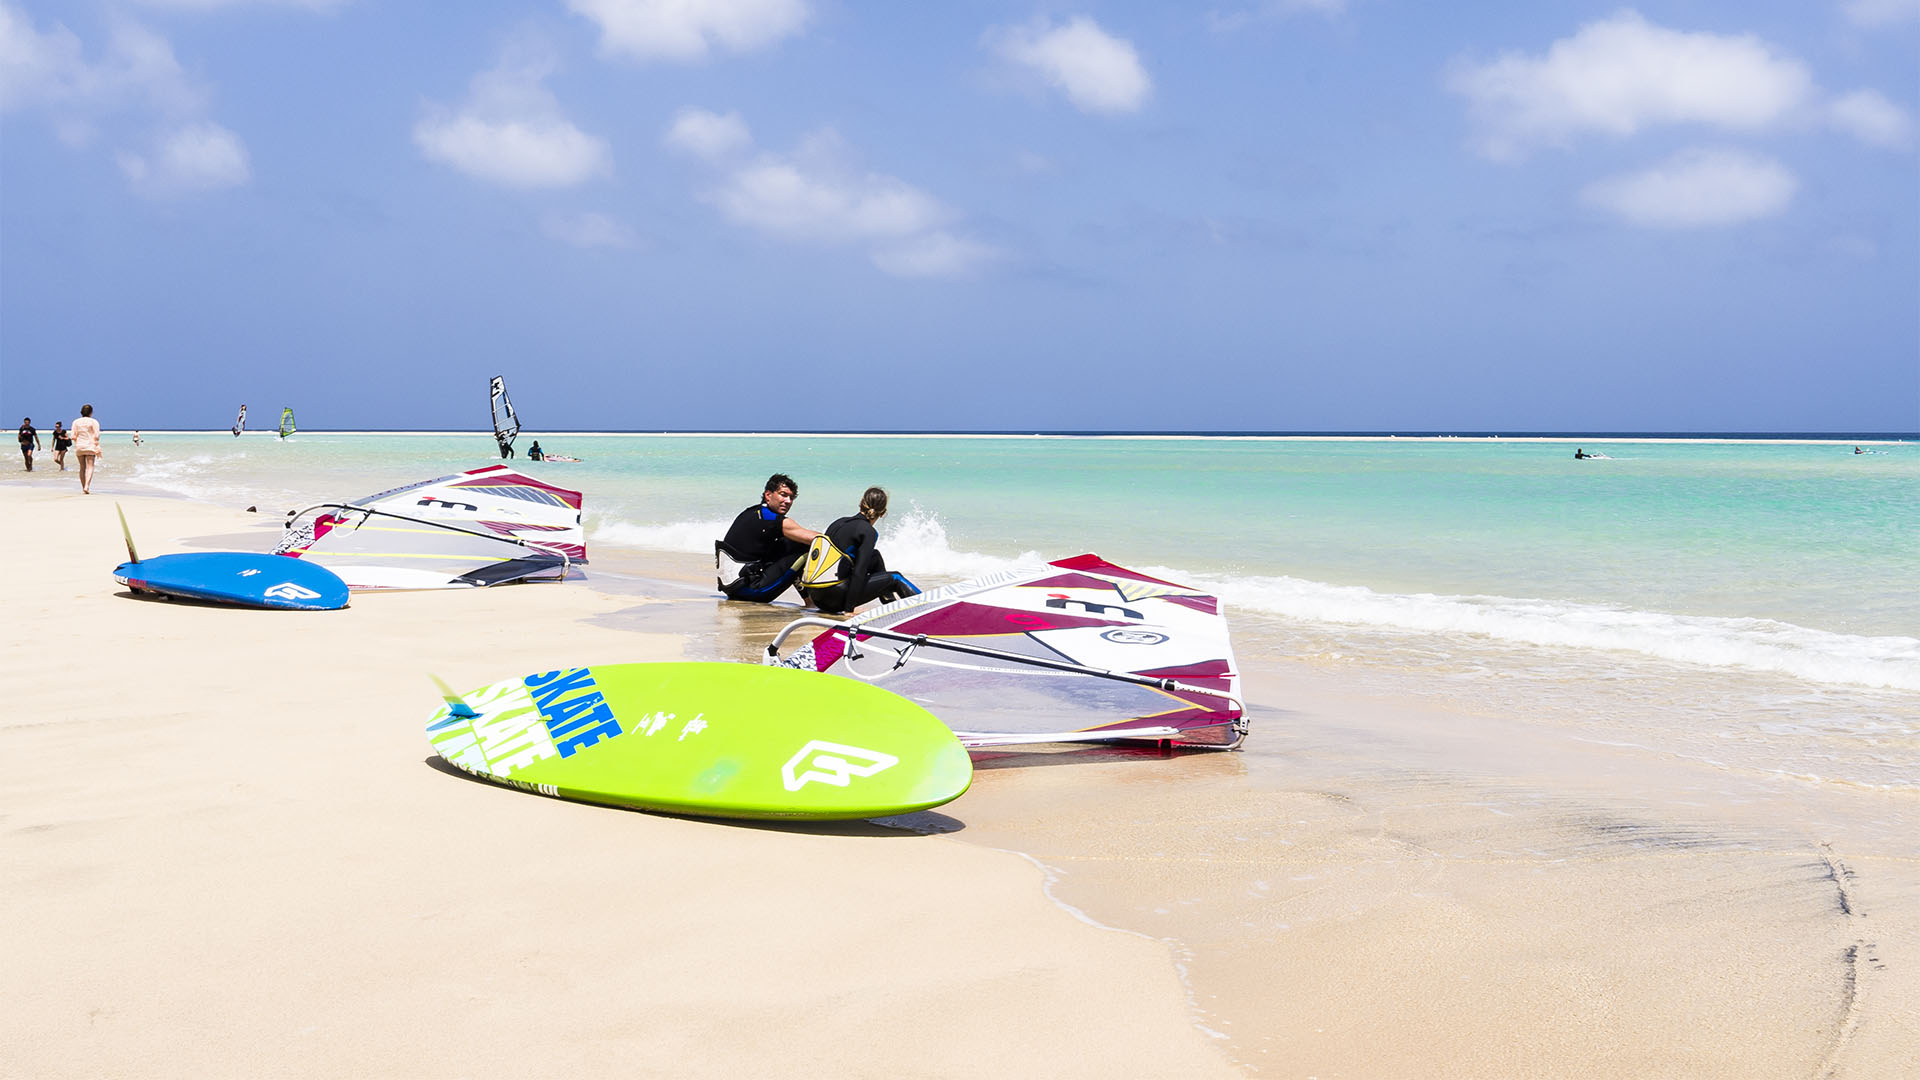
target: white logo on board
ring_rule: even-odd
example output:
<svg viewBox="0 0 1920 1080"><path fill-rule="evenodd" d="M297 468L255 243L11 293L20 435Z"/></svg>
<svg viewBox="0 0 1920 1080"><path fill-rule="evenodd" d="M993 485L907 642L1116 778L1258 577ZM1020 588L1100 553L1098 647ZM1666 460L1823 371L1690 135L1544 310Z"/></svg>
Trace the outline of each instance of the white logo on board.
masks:
<svg viewBox="0 0 1920 1080"><path fill-rule="evenodd" d="M239 572L238 576L245 577L249 577L257 575L262 571L257 568L250 568Z"/></svg>
<svg viewBox="0 0 1920 1080"><path fill-rule="evenodd" d="M796 791L809 782L817 781L839 787L847 787L852 777L870 777L899 763L897 757L871 750L818 740L811 740L783 766L784 787L789 791Z"/></svg>
<svg viewBox="0 0 1920 1080"><path fill-rule="evenodd" d="M263 595L267 597L290 600L308 600L317 599L320 594L291 582L283 582L265 589Z"/></svg>

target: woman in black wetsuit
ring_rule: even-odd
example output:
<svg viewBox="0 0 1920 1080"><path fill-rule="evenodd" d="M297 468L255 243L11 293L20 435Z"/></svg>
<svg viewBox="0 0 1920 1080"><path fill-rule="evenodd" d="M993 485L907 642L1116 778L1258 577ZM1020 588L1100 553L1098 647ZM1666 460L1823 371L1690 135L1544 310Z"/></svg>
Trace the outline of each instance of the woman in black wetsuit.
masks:
<svg viewBox="0 0 1920 1080"><path fill-rule="evenodd" d="M872 486L864 492L857 514L838 519L828 526L824 534L843 554L840 583L824 588L808 589L808 598L824 613L845 613L873 600L888 601L917 594L921 591L899 573L887 571L883 558L878 550L875 524L887 511L888 496L884 489Z"/></svg>

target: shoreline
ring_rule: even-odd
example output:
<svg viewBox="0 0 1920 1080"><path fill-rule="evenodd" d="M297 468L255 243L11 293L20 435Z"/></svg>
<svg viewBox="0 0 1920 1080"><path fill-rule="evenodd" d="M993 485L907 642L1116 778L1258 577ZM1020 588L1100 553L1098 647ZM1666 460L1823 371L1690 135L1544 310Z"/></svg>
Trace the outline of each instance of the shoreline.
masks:
<svg viewBox="0 0 1920 1080"><path fill-rule="evenodd" d="M1877 433L1852 437L1827 434L1701 434L1486 434L1298 433L999 432L619 431L554 431L537 431L539 438L764 438L994 440L1219 441L1274 442L1495 442L1569 444L1590 441L1632 444L1827 445L1898 446L1920 441L1920 433ZM341 430L305 429L299 434L396 437L492 437L489 430ZM227 429L139 429L143 433L174 435L231 435ZM242 437L273 437L274 431L247 431ZM136 428L103 432L103 437L128 434ZM525 458L507 459L524 464Z"/></svg>

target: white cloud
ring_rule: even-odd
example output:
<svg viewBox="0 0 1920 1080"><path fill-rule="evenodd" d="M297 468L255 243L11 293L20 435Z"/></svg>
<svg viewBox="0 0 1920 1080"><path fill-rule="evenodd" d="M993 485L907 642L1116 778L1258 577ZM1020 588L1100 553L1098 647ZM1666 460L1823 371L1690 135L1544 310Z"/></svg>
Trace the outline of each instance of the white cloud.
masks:
<svg viewBox="0 0 1920 1080"><path fill-rule="evenodd" d="M1575 135L1590 131L1623 137L1657 125L1692 123L1746 132L1768 128L1802 107L1813 93L1812 79L1802 62L1779 54L1758 37L1679 32L1652 25L1635 12L1627 9L1552 44L1543 56L1508 54L1486 65L1458 64L1449 79L1449 88L1469 98L1482 128L1481 148L1492 157L1513 158L1536 145L1567 145Z"/></svg>
<svg viewBox="0 0 1920 1080"><path fill-rule="evenodd" d="M603 55L625 55L640 61L661 60L684 62L703 61L713 49L742 53L765 47L802 29L811 14L805 0L568 0L568 9L596 23L601 30L600 50Z"/></svg>
<svg viewBox="0 0 1920 1080"><path fill-rule="evenodd" d="M552 213L542 220L542 230L549 237L580 248L629 248L635 245L636 239L632 230L616 219L598 212L583 212L571 214Z"/></svg>
<svg viewBox="0 0 1920 1080"><path fill-rule="evenodd" d="M556 98L543 84L553 65L542 59L510 60L474 78L467 103L457 112L436 105L414 126L414 141L424 155L483 181L519 188L570 187L612 173L611 149L605 139L584 132L565 117Z"/></svg>
<svg viewBox="0 0 1920 1080"><path fill-rule="evenodd" d="M953 214L931 196L894 177L876 173L857 173L825 168L804 153L791 158L768 154L731 173L711 195L712 201L730 221L792 238L834 242L903 239L930 232L950 220Z"/></svg>
<svg viewBox="0 0 1920 1080"><path fill-rule="evenodd" d="M1911 127L1907 114L1884 96L1873 90L1861 90L1835 99L1829 106L1829 115L1833 124L1863 141L1881 146L1896 147L1907 143Z"/></svg>
<svg viewBox="0 0 1920 1080"><path fill-rule="evenodd" d="M37 32L28 18L9 4L0 3L0 110L38 107L68 117L97 117L121 111L150 111L178 117L205 109L208 94L187 77L165 38L130 21L115 24L109 34L104 56L96 62L87 61L80 38L58 23L45 33Z"/></svg>
<svg viewBox="0 0 1920 1080"><path fill-rule="evenodd" d="M962 276L995 257L997 253L988 246L941 231L934 231L913 238L901 244L875 249L870 256L874 265L884 272L901 277L945 277Z"/></svg>
<svg viewBox="0 0 1920 1080"><path fill-rule="evenodd" d="M171 198L188 194L244 185L251 177L249 154L241 140L233 132L217 124L202 122L175 129L162 136L150 156L125 151L117 155L118 164L136 191L152 198Z"/></svg>
<svg viewBox="0 0 1920 1080"><path fill-rule="evenodd" d="M1793 175L1776 161L1730 149L1698 148L1681 152L1659 166L1640 172L1613 177L1589 185L1583 192L1584 200L1635 225L1665 228L1690 228L1728 226L1777 215L1784 211L1799 185Z"/></svg>
<svg viewBox="0 0 1920 1080"><path fill-rule="evenodd" d="M957 276L971 271L995 255L990 247L950 232L960 215L931 195L898 178L856 167L841 137L829 129L807 137L793 153L755 152L745 122L735 114L723 116L697 109L683 109L663 138L670 145L688 149L718 172L701 197L731 223L796 242L836 246L864 246L878 269L897 276ZM700 152L717 146L723 153Z"/></svg>
<svg viewBox="0 0 1920 1080"><path fill-rule="evenodd" d="M1857 24L1867 26L1876 26L1911 20L1920 20L1920 0L1851 0L1842 6L1848 18Z"/></svg>
<svg viewBox="0 0 1920 1080"><path fill-rule="evenodd" d="M1061 90L1075 106L1086 112L1120 113L1138 110L1151 94L1152 84L1131 42L1109 34L1089 17L1077 16L1057 27L1044 17L1022 27L1000 28L988 31L983 42L1012 67L1033 74Z"/></svg>
<svg viewBox="0 0 1920 1080"><path fill-rule="evenodd" d="M737 111L723 115L690 106L679 111L664 140L668 146L707 160L716 160L744 150L752 145L752 135Z"/></svg>
<svg viewBox="0 0 1920 1080"><path fill-rule="evenodd" d="M185 73L167 38L125 19L112 22L100 58L91 61L79 36L57 22L43 33L15 6L0 1L0 112L33 110L43 114L63 143L79 149L98 141L103 128L144 130L145 150L120 149L114 156L135 192L151 198L169 198L246 184L251 176L249 155L243 140L233 131L205 118L211 93Z"/></svg>
<svg viewBox="0 0 1920 1080"><path fill-rule="evenodd" d="M353 0L136 0L140 5L157 8L193 11L211 11L221 9L245 7L290 7L322 12L331 12L347 5Z"/></svg>

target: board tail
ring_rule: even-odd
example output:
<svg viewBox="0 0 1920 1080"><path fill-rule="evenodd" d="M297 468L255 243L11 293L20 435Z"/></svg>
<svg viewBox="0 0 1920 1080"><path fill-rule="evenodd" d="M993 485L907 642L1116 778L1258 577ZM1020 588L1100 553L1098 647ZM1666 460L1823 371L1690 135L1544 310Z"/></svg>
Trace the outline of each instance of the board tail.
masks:
<svg viewBox="0 0 1920 1080"><path fill-rule="evenodd" d="M449 709L451 718L460 719L471 719L481 715L465 702L461 696L451 688L449 684L436 675L428 675L440 690L441 694Z"/></svg>
<svg viewBox="0 0 1920 1080"><path fill-rule="evenodd" d="M123 510L117 502L115 507L121 525L128 554L129 562L140 562Z"/></svg>

